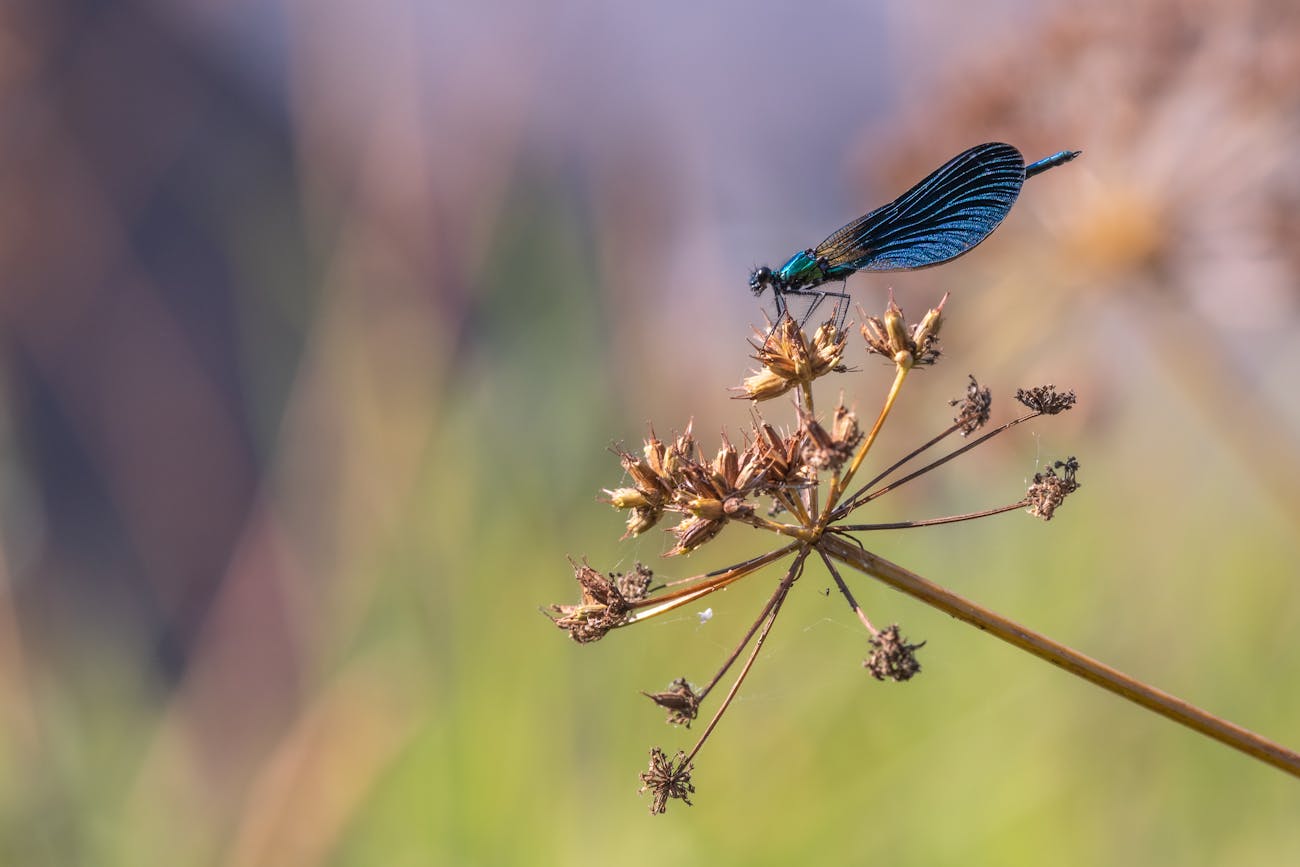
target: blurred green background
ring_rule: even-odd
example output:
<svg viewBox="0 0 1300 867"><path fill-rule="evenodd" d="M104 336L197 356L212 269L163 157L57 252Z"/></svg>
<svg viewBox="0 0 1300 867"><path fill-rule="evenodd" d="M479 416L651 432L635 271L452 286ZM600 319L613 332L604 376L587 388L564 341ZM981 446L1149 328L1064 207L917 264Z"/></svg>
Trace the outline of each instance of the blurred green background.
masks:
<svg viewBox="0 0 1300 867"><path fill-rule="evenodd" d="M663 562L664 534L618 543L623 519L595 499L622 476L608 445L694 424L704 444L747 424L750 408L726 396L749 368L745 340L763 315L744 285L751 266L779 263L974 142L1006 139L1033 159L1068 146L1085 157L1030 182L1006 225L974 254L939 270L851 279L852 294L874 313L890 288L916 313L950 290L944 363L913 378L876 454L893 457L946 424L969 371L994 388L1003 419L1015 387L1051 382L1079 391L1079 410L1006 437L879 505L874 520L926 517L1010 502L1045 462L1079 454L1083 487L1048 525L1017 513L978 523L871 536L872 549L1040 631L1291 747L1300 746L1300 404L1293 376L1300 362L1300 11L1291 0L989 4L688 4L336 2L16 0L0 10L0 864L22 865L831 864L1279 864L1300 861L1298 782L1131 706L860 577L852 582L870 616L926 641L921 678L879 685L863 672L864 634L817 567L797 586L743 692L696 763L696 803L651 819L637 779L652 745L687 749L696 733L671 729L637 692L709 677L760 607L779 573L765 573L709 600L709 623L690 610L577 647L537 608L577 599L566 554L610 570L644 560L665 577L684 577L760 551L769 541L733 528L693 557ZM890 371L856 356L857 373L831 383L871 415Z"/></svg>

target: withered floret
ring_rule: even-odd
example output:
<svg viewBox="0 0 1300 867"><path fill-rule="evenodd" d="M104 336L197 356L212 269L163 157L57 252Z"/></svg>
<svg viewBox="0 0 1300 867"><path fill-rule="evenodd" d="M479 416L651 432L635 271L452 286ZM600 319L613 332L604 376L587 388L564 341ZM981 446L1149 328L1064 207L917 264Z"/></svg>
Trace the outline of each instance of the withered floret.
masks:
<svg viewBox="0 0 1300 867"><path fill-rule="evenodd" d="M639 792L652 791L653 798L650 811L653 815L665 813L667 801L672 798L680 799L688 805L692 805L688 796L696 790L690 776L694 765L688 762L685 752L678 751L671 761L660 748L656 747L652 749L648 772L640 773L640 778L643 784Z"/></svg>
<svg viewBox="0 0 1300 867"><path fill-rule="evenodd" d="M883 317L866 316L864 311L861 331L870 352L887 358L900 367L909 368L913 366L934 364L941 355L938 338L942 320L942 309L947 299L947 294L936 307L928 311L921 321L909 330L902 311L897 305L891 292L889 304Z"/></svg>
<svg viewBox="0 0 1300 867"><path fill-rule="evenodd" d="M688 728L697 715L699 706L700 698L692 689L685 678L678 678L672 682L668 690L656 693L642 693L668 712L667 722L676 725L682 725Z"/></svg>
<svg viewBox="0 0 1300 867"><path fill-rule="evenodd" d="M558 616L552 619L556 626L568 630L571 638L581 644L599 640L610 630L625 623L632 607L613 581L585 563L571 562L582 592L582 601L576 605L552 604L551 608Z"/></svg>
<svg viewBox="0 0 1300 867"><path fill-rule="evenodd" d="M990 413L992 400L990 388L981 388L973 375L969 375L969 383L965 397L950 401L950 406L960 407L953 420L964 437L970 435L987 423Z"/></svg>
<svg viewBox="0 0 1300 867"><path fill-rule="evenodd" d="M1028 389L1018 389L1015 395L1015 399L1030 409L1045 415L1054 415L1071 409L1076 404L1076 394L1072 391L1058 392L1052 384L1048 384Z"/></svg>
<svg viewBox="0 0 1300 867"><path fill-rule="evenodd" d="M837 469L852 457L854 450L863 438L856 415L845 407L841 401L834 414L829 432L814 418L798 407L801 428L806 434L802 460L814 471Z"/></svg>
<svg viewBox="0 0 1300 867"><path fill-rule="evenodd" d="M898 624L894 624L878 633L869 641L874 651L863 664L875 679L901 682L909 680L921 671L921 667L914 652L924 646L925 642L916 645L908 644L901 635Z"/></svg>
<svg viewBox="0 0 1300 867"><path fill-rule="evenodd" d="M831 321L827 321L817 328L810 340L801 327L789 314L784 314L766 334L759 332L761 343L751 341L756 351L754 358L761 366L735 390L741 393L736 396L758 401L774 398L801 384L808 384L827 373L845 371L842 361L848 336Z"/></svg>
<svg viewBox="0 0 1300 867"><path fill-rule="evenodd" d="M1027 493L1028 512L1047 521L1051 520L1056 510L1068 495L1081 487L1075 478L1080 464L1073 456L1064 461L1056 461L1053 466L1035 475ZM1059 476L1056 469L1063 470Z"/></svg>
<svg viewBox="0 0 1300 867"><path fill-rule="evenodd" d="M630 602L638 601L646 597L653 579L653 571L640 562L636 562L630 572L624 573L611 572L610 577L615 583L616 588L623 598Z"/></svg>
<svg viewBox="0 0 1300 867"><path fill-rule="evenodd" d="M696 447L690 425L670 446L659 440L652 429L646 440L640 457L621 449L614 449L634 486L605 490L609 503L616 508L630 511L624 538L637 536L656 525L671 502L678 476L683 466L692 462Z"/></svg>

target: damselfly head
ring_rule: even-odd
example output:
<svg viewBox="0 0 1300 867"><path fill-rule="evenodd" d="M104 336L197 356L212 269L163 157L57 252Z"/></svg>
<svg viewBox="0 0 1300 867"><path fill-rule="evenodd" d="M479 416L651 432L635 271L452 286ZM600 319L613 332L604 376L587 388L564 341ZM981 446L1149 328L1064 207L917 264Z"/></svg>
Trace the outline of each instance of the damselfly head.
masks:
<svg viewBox="0 0 1300 867"><path fill-rule="evenodd" d="M763 266L756 269L750 274L749 284L751 291L756 295L761 295L767 286L773 282L773 273L769 266Z"/></svg>

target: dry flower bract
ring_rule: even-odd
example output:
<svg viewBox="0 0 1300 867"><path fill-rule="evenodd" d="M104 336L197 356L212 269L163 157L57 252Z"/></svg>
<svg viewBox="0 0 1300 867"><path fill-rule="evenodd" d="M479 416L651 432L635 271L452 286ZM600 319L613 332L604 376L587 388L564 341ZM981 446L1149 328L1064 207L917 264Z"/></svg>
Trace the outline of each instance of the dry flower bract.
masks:
<svg viewBox="0 0 1300 867"><path fill-rule="evenodd" d="M940 327L942 323L942 309L947 300L946 295L935 308L929 310L920 322L909 329L902 311L895 302L891 294L888 307L883 317L867 316L863 314L862 334L871 353L885 357L900 366L933 365L941 355L938 340Z"/></svg>
<svg viewBox="0 0 1300 867"><path fill-rule="evenodd" d="M953 420L958 426L963 437L968 436L984 426L988 422L992 404L991 389L980 387L975 377L971 375L966 395L962 398L950 401L950 405L960 407Z"/></svg>
<svg viewBox="0 0 1300 867"><path fill-rule="evenodd" d="M920 672L921 667L913 652L923 646L924 642L918 645L908 644L901 635L898 625L894 624L876 634L870 641L873 652L863 664L875 679L901 682L909 680Z"/></svg>
<svg viewBox="0 0 1300 867"><path fill-rule="evenodd" d="M1058 508L1067 496L1081 487L1075 478L1079 465L1076 459L1072 457L1064 461L1056 461L1053 466L1035 475L1027 493L1028 512L1049 522ZM1059 476L1056 472L1057 468L1063 471Z"/></svg>
<svg viewBox="0 0 1300 867"><path fill-rule="evenodd" d="M1027 389L1018 389L1014 397L1028 408L1044 415L1053 415L1070 410L1076 404L1076 397L1073 391L1059 392L1051 384Z"/></svg>
<svg viewBox="0 0 1300 867"><path fill-rule="evenodd" d="M688 726L697 716L700 698L691 687L685 678L679 678L670 685L668 690L656 693L642 693L668 712L668 720L670 724Z"/></svg>
<svg viewBox="0 0 1300 867"><path fill-rule="evenodd" d="M798 386L809 386L814 380L831 372L841 372L843 354L847 341L847 335L835 326L833 320L823 323L809 340L800 326L786 314L766 333L758 333L759 341L754 343L755 352L754 359L759 362L760 368L744 380L738 396L760 401L777 397Z"/></svg>
<svg viewBox="0 0 1300 867"><path fill-rule="evenodd" d="M602 637L611 629L624 623L631 606L613 581L584 563L580 564L571 562L582 592L582 601L576 605L552 605L551 609L559 616L553 619L558 627L568 630L571 637L580 644L595 641Z"/></svg>
<svg viewBox="0 0 1300 867"><path fill-rule="evenodd" d="M651 791L653 798L650 810L652 814L663 814L666 810L666 804L669 799L681 799L686 805L691 805L689 797L695 790L690 777L693 767L685 753L680 751L670 761L662 750L656 747L652 749L648 771L640 775L643 785L640 792Z"/></svg>

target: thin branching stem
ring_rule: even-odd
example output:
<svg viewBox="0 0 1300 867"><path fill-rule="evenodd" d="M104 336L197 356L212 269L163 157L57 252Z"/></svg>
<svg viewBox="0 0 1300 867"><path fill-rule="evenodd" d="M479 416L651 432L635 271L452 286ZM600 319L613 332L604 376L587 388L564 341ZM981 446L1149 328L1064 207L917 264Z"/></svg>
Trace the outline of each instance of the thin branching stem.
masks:
<svg viewBox="0 0 1300 867"><path fill-rule="evenodd" d="M738 658L758 630L768 618L772 611L774 606L779 604L778 598L784 598L780 591L780 584L778 589L768 601L758 616L751 625L735 648L707 684L697 694L698 700L702 701L708 693L712 690Z"/></svg>
<svg viewBox="0 0 1300 867"><path fill-rule="evenodd" d="M818 548L829 556L924 602L1146 709L1155 712L1296 777L1300 777L1300 755L1255 733L1220 718L1016 623L857 546L840 536L826 535L819 541Z"/></svg>
<svg viewBox="0 0 1300 867"><path fill-rule="evenodd" d="M836 525L827 532L848 532L903 529L934 526L955 523L987 517L1026 507L1030 504L1027 498L1014 503L981 511L938 518L887 523L848 525Z"/></svg>
<svg viewBox="0 0 1300 867"><path fill-rule="evenodd" d="M776 500L802 524L807 525L812 522L801 500L797 498L790 497L786 491L781 490L773 493L773 498Z"/></svg>
<svg viewBox="0 0 1300 867"><path fill-rule="evenodd" d="M935 469L1014 427L1019 424L1039 417L1042 413L1035 411L1013 419L956 449L948 454L883 487L866 494L861 489L836 509L832 516L832 520L837 520L845 516L858 507L896 489L906 483Z"/></svg>
<svg viewBox="0 0 1300 867"><path fill-rule="evenodd" d="M734 521L747 524L754 527L796 539L802 542L810 542L814 540L814 532L807 526L800 524L789 524L773 521L756 514L733 518Z"/></svg>
<svg viewBox="0 0 1300 867"><path fill-rule="evenodd" d="M629 623L648 619L686 605L724 588L770 563L780 559L799 546L797 542L716 573L710 573L695 584L652 598L633 603L631 607L637 610L627 618Z"/></svg>
<svg viewBox="0 0 1300 867"><path fill-rule="evenodd" d="M845 500L842 508L852 508L851 504L867 490L878 484L894 472L918 456L936 445L962 428L960 423L955 423L947 429L905 455L862 485Z"/></svg>
<svg viewBox="0 0 1300 867"><path fill-rule="evenodd" d="M835 507L842 492L848 488L854 475L864 460L894 406L911 366L899 364L896 369L896 375L880 412L872 428L859 447L850 465L842 476L836 475L831 482L819 528L824 528L829 520L835 517Z"/></svg>
<svg viewBox="0 0 1300 867"><path fill-rule="evenodd" d="M689 763L697 754L716 726L734 698L756 659L789 591L799 576L810 549L805 546L795 559L765 608L765 615L759 619L763 624L750 654L730 689L698 740L686 758L684 763Z"/></svg>
<svg viewBox="0 0 1300 867"><path fill-rule="evenodd" d="M855 598L833 562L825 552L819 548L818 552L826 567L832 576L838 588L856 615L871 635L875 636L879 634Z"/></svg>
<svg viewBox="0 0 1300 867"><path fill-rule="evenodd" d="M745 561L698 575L666 582L664 586L672 587L727 575L742 570L747 573L770 563L797 547L797 543L793 543L785 547L772 552L768 552ZM642 605L650 600L645 600L637 604ZM662 600L665 596L661 596L657 599Z"/></svg>

